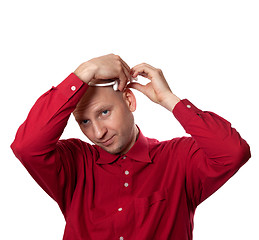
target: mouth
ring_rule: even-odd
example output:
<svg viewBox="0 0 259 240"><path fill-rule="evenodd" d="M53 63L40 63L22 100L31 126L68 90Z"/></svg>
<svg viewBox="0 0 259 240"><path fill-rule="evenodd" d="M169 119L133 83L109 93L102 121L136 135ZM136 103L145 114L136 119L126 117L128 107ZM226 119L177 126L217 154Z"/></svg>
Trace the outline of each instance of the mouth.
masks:
<svg viewBox="0 0 259 240"><path fill-rule="evenodd" d="M101 142L99 142L99 144L105 146L106 147L110 145L114 142L114 137L116 136L112 136L112 137L105 141Z"/></svg>

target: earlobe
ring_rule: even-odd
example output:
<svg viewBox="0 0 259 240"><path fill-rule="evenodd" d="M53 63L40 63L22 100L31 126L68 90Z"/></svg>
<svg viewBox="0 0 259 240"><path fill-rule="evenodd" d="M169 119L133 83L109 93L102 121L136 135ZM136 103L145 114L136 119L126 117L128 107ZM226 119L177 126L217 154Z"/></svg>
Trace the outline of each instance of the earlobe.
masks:
<svg viewBox="0 0 259 240"><path fill-rule="evenodd" d="M133 112L136 110L136 100L135 96L131 90L127 88L126 88L123 93L123 97L130 111Z"/></svg>

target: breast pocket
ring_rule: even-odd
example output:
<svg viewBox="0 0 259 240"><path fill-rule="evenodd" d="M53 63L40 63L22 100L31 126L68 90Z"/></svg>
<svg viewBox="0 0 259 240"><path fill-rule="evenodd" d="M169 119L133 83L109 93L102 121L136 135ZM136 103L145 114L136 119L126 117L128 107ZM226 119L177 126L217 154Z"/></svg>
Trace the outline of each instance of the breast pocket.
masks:
<svg viewBox="0 0 259 240"><path fill-rule="evenodd" d="M134 203L135 207L136 227L137 225L138 230L145 229L152 227L152 229L151 230L156 228L159 224L166 211L168 196L166 188L161 190L157 191L146 197L140 198L136 198Z"/></svg>

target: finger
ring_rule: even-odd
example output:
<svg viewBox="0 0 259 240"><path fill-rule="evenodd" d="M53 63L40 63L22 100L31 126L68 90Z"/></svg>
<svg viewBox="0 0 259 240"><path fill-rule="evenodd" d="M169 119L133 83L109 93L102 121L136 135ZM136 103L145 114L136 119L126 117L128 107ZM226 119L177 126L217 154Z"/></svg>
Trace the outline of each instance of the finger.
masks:
<svg viewBox="0 0 259 240"><path fill-rule="evenodd" d="M128 78L129 82L131 80L130 69L130 68L126 62L119 56L117 55L118 60L119 60L125 74Z"/></svg>
<svg viewBox="0 0 259 240"><path fill-rule="evenodd" d="M119 91L123 91L126 86L128 82L129 81L127 75L123 72L125 71L122 71L119 76L119 82L118 89Z"/></svg>
<svg viewBox="0 0 259 240"><path fill-rule="evenodd" d="M119 57L121 56L117 56L118 58L120 67L118 75L119 81L118 90L123 91L128 82L129 82L131 78L130 71L129 73L130 69L129 66Z"/></svg>
<svg viewBox="0 0 259 240"><path fill-rule="evenodd" d="M142 64L138 64L132 68L136 68L145 66L152 69L156 69L156 68L149 64L145 63L140 63Z"/></svg>
<svg viewBox="0 0 259 240"><path fill-rule="evenodd" d="M123 69L124 73L128 79L127 83L128 82L131 82L133 79L131 75L131 71L130 73L131 70L127 64L126 65L128 66L123 65Z"/></svg>
<svg viewBox="0 0 259 240"><path fill-rule="evenodd" d="M144 76L142 77L147 78L151 80L151 76L150 72L148 72L143 69L137 69L133 70L132 78L135 78L140 75L140 76Z"/></svg>
<svg viewBox="0 0 259 240"><path fill-rule="evenodd" d="M130 80L131 82L131 78L132 78L130 74L130 71L128 69L123 66L123 71L129 82Z"/></svg>
<svg viewBox="0 0 259 240"><path fill-rule="evenodd" d="M136 76L140 75L147 78L151 80L152 78L152 76L156 70L156 68L152 67L152 66L145 63L143 63L138 65L137 65L132 68L131 70L133 74L132 73L132 77L136 77Z"/></svg>
<svg viewBox="0 0 259 240"><path fill-rule="evenodd" d="M144 68L152 70L156 70L156 68L146 63L143 63L139 64L133 67L132 69L137 69Z"/></svg>
<svg viewBox="0 0 259 240"><path fill-rule="evenodd" d="M120 58L121 61L123 65L127 70L130 74L130 68L126 62L122 59Z"/></svg>
<svg viewBox="0 0 259 240"><path fill-rule="evenodd" d="M137 90L141 92L146 95L146 89L145 85L139 84L141 83L131 82L133 83L129 83L127 86L128 88L132 88Z"/></svg>

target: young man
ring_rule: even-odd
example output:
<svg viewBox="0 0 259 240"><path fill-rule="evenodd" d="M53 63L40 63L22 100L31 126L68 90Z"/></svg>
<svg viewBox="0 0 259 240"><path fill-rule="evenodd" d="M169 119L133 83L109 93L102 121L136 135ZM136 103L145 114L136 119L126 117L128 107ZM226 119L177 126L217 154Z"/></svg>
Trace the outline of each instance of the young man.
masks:
<svg viewBox="0 0 259 240"><path fill-rule="evenodd" d="M220 187L250 158L249 146L231 126L229 122L211 112L203 112L187 100L180 100L170 89L161 71L147 64L141 64L131 68L118 56L112 54L92 59L82 64L59 85L51 89L39 98L31 110L26 121L22 124L11 147L16 155L38 183L58 204L66 220L64 240L106 239L167 240L192 240L193 219L196 207ZM184 137L161 142L145 137L134 123L133 112L136 107L136 100L129 87L139 90L153 101L171 111L191 137ZM78 139L59 140L72 111L82 131L93 142L93 146ZM89 82L96 83L109 79L119 79L119 91L114 91L112 87L89 86ZM146 85L129 81L139 75L146 77L151 81Z"/></svg>

